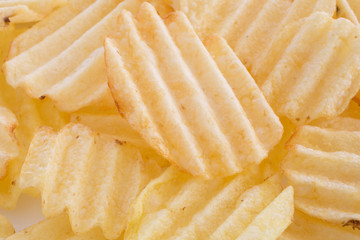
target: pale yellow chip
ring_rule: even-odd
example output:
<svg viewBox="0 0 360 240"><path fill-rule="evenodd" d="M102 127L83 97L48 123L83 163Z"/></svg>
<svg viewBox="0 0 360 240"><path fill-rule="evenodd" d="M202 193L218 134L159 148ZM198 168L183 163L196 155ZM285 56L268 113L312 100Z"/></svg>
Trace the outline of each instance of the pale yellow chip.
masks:
<svg viewBox="0 0 360 240"><path fill-rule="evenodd" d="M116 30L116 18L124 8L133 11L140 5L141 0L127 0L123 1L113 0L80 0L78 1L69 1L69 4L59 9L37 24L14 41L9 59L3 66L7 81L11 86L23 88L30 97L41 98L47 96L52 99L59 109L65 111L74 111L88 105L96 104L103 106L113 106L113 102L107 85L102 45L105 37Z"/></svg>
<svg viewBox="0 0 360 240"><path fill-rule="evenodd" d="M1 215L0 216L0 239L3 239L15 233L14 227L13 226L9 220L5 217Z"/></svg>
<svg viewBox="0 0 360 240"><path fill-rule="evenodd" d="M360 233L358 229L352 229L351 227L341 226L323 221L305 214L299 211L295 211L293 219L293 222L286 230L277 240L324 240L360 240Z"/></svg>
<svg viewBox="0 0 360 240"><path fill-rule="evenodd" d="M335 11L336 0L234 0L173 0L173 5L175 9L186 13L199 35L203 37L214 34L224 37L235 51L246 67L250 70L259 62L263 54L268 51L272 42L284 27L302 18L309 16L314 12L319 11L325 12L331 16Z"/></svg>
<svg viewBox="0 0 360 240"><path fill-rule="evenodd" d="M349 222L360 221L360 180L359 176L360 166L360 131L349 131L330 129L325 129L313 126L303 126L298 129L289 142L289 152L283 162L282 168L288 180L289 185L293 186L295 190L295 205L297 209L315 217L323 219L334 223L340 226Z"/></svg>
<svg viewBox="0 0 360 240"><path fill-rule="evenodd" d="M59 112L54 106L52 102L47 99L41 100L31 99L24 94L21 90L15 90L6 83L3 73L0 71L0 105L7 107L10 111L14 113L18 123L18 127L14 131L19 148L19 156L11 160L7 166L6 176L0 180L0 206L7 208L14 208L21 191L18 185L18 179L21 167L27 153L27 150L34 133L39 126L48 125L57 129L63 125L68 121L68 116ZM12 40L19 34L28 28L28 25L16 26L11 24L9 27L0 30L0 63L2 63L6 57Z"/></svg>
<svg viewBox="0 0 360 240"><path fill-rule="evenodd" d="M150 4L143 3L136 18L127 11L123 11L119 18L118 37L105 39L105 55L109 80L109 84L120 113L126 118L132 127L140 133L145 140L168 160L192 174L209 178L217 176L226 176L239 172L249 164L258 164L266 157L269 150L280 140L283 131L281 123L268 104L253 79L223 39L214 37L206 40L205 47L196 35L185 15L180 12L173 13L163 21Z"/></svg>
<svg viewBox="0 0 360 240"><path fill-rule="evenodd" d="M55 9L66 4L68 0L0 0L0 28L8 25L11 23L26 23L39 21L49 14Z"/></svg>
<svg viewBox="0 0 360 240"><path fill-rule="evenodd" d="M47 127L43 127L35 136L30 146L28 155L22 168L20 180L20 186L25 189L31 187L40 189L42 198L43 214L47 217L54 217L66 210L69 214L71 224L75 233L82 233L97 227L101 227L106 237L112 239L119 237L125 228L126 218L130 205L137 195L151 178L158 176L162 171L162 167L157 164L157 159L153 159L139 151L128 142L103 134L98 133L81 124L68 124L57 134Z"/></svg>
<svg viewBox="0 0 360 240"><path fill-rule="evenodd" d="M82 234L76 234L72 231L70 223L67 214L61 214L61 215L51 218L42 221L12 235L5 240L9 240L62 240L103 240L107 239L103 236L101 229L94 229ZM119 240L123 238L119 238Z"/></svg>
<svg viewBox="0 0 360 240"><path fill-rule="evenodd" d="M291 186L282 192L279 175L272 176L265 182L258 169L252 169L233 177L204 180L178 171L174 167L170 167L164 174L151 182L141 193L132 206L127 229L125 233L125 239L139 239L143 240L168 239L195 239L199 240L218 239L229 240L234 239L277 239L290 223L293 213L293 190Z"/></svg>

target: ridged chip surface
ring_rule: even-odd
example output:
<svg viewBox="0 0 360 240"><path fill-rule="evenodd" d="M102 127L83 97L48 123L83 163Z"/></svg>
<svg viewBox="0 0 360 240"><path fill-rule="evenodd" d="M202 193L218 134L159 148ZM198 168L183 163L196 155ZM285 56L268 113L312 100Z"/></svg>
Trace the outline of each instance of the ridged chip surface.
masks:
<svg viewBox="0 0 360 240"><path fill-rule="evenodd" d="M174 0L173 5L175 9L185 12L194 26L199 35L203 37L214 34L222 36L228 41L230 46L234 49L238 56L249 70L257 63L262 54L268 50L273 40L281 31L286 26L302 18L309 16L314 12L319 11L327 12L331 17L335 11L336 0Z"/></svg>
<svg viewBox="0 0 360 240"><path fill-rule="evenodd" d="M22 87L30 97L37 98L50 97L59 109L65 111L74 111L88 105L95 104L107 106L111 106L112 102L110 92L107 86L103 48L104 37L113 33L115 29L117 17L124 8L133 11L140 5L141 0L127 0L123 1L113 0L80 0L78 1L69 1L69 4L59 9L17 38L12 45L8 61L3 66L7 82L14 87Z"/></svg>
<svg viewBox="0 0 360 240"><path fill-rule="evenodd" d="M154 180L146 187L133 204L130 214L128 226L125 235L125 240L176 239L195 239L199 240L206 239L222 239L226 240L237 239L277 239L290 223L293 212L293 189L290 187L282 191L279 175L273 176L265 182L258 171L253 169L233 177L205 180L182 173L171 167L158 178Z"/></svg>
<svg viewBox="0 0 360 240"><path fill-rule="evenodd" d="M360 85L360 66L359 62L360 54L360 33L359 28L348 20L342 18L334 20L326 14L318 12L287 27L279 34L269 50L261 60L257 68L252 69L253 76L261 87L265 97L278 115L287 117L297 124L303 124L322 117L330 118L336 116L345 110L351 99L358 92Z"/></svg>
<svg viewBox="0 0 360 240"><path fill-rule="evenodd" d="M329 221L339 225L350 224L360 220L360 180L359 176L360 166L360 131L352 131L329 129L312 126L301 126L291 139L289 143L289 152L283 161L282 168L289 184L293 186L295 191L295 205L297 209L315 217Z"/></svg>
<svg viewBox="0 0 360 240"><path fill-rule="evenodd" d="M45 127L40 130L33 139L26 159L22 169L19 185L23 188L35 187L41 191L43 212L46 217L53 217L67 210L74 233L82 233L97 227L101 227L106 237L112 239L119 237L125 228L126 218L130 205L137 195L152 177L156 177L162 170L153 159L148 159L129 143L96 132L81 124L68 124L58 133L53 132L50 128Z"/></svg>
<svg viewBox="0 0 360 240"><path fill-rule="evenodd" d="M179 12L173 13L163 21L150 4L144 2L136 18L127 11L122 12L119 18L118 37L105 39L105 55L110 87L120 112L151 146L158 150L165 158L194 175L199 175L207 178L230 175L240 171L249 164L258 164L266 157L268 152L280 139L283 131L281 123L270 107L259 89L246 69L223 40L216 37L207 39L205 46L196 35L185 15Z"/></svg>

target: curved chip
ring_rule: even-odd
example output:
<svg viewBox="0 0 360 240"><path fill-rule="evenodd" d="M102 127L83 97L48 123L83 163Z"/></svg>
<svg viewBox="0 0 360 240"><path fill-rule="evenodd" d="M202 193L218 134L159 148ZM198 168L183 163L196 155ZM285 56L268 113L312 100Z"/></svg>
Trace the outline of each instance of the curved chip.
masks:
<svg viewBox="0 0 360 240"><path fill-rule="evenodd" d="M161 168L154 159L149 159L140 152L129 143L91 130L84 125L71 123L67 125L57 134L47 127L43 127L35 136L32 142L26 159L22 169L20 180L20 187L25 188L33 187L40 189L42 197L43 212L46 217L53 217L66 210L69 214L72 227L75 233L83 233L95 227L101 227L106 237L112 239L119 237L125 228L126 218L130 205L137 195L151 178L155 177L161 172Z"/></svg>
<svg viewBox="0 0 360 240"><path fill-rule="evenodd" d="M293 222L277 240L324 240L324 239L331 240L338 240L342 239L351 240L360 240L360 234L358 229L351 229L351 228L330 223L324 221L310 216L303 213L299 211L295 211L293 219Z"/></svg>
<svg viewBox="0 0 360 240"><path fill-rule="evenodd" d="M181 12L175 12L163 21L150 4L143 3L136 18L124 10L119 18L118 37L105 39L105 55L109 80L109 84L120 113L125 117L133 128L138 131L145 140L168 160L194 175L199 175L207 178L231 175L240 171L249 164L258 164L266 157L268 152L280 139L283 131L281 123L268 104L252 78L224 40L214 37L207 40L204 46L193 30L189 22Z"/></svg>
<svg viewBox="0 0 360 240"><path fill-rule="evenodd" d="M335 16L337 18L343 17L348 19L355 24L359 24L358 18L357 17L351 6L348 1L349 0L337 0ZM359 3L356 4L359 5Z"/></svg>
<svg viewBox="0 0 360 240"><path fill-rule="evenodd" d="M203 37L214 34L224 37L235 51L246 67L250 70L256 65L260 58L270 47L271 43L277 36L284 27L302 18L309 16L314 12L319 11L325 12L332 16L335 11L336 0L233 0L174 0L173 6L177 10L185 12L198 34Z"/></svg>
<svg viewBox="0 0 360 240"><path fill-rule="evenodd" d="M28 95L34 98L42 98L46 96L52 99L58 108L63 111L74 111L88 105L97 104L103 106L112 106L113 102L107 84L102 44L106 35L114 33L117 17L124 8L133 11L140 5L141 0L127 0L123 1L113 0L80 0L78 1L69 1L69 4L59 9L27 31L13 42L10 52L9 59L3 66L7 82L14 87L22 87Z"/></svg>
<svg viewBox="0 0 360 240"><path fill-rule="evenodd" d="M360 131L349 131L330 129L325 129L313 126L303 126L298 129L289 142L289 152L283 161L282 169L288 180L288 183L294 187L295 191L295 205L297 209L310 215L316 217L335 223L339 226L356 221L360 222L360 180L358 172L360 171Z"/></svg>
<svg viewBox="0 0 360 240"><path fill-rule="evenodd" d="M141 193L132 206L127 229L125 233L125 239L139 239L146 240L155 239L195 239L199 240L206 239L270 239L277 239L290 223L293 212L293 191L291 186L282 192L279 175L275 175L264 181L257 169L251 169L236 176L211 180L204 180L178 171L174 167L170 167L158 178L152 181Z"/></svg>
<svg viewBox="0 0 360 240"><path fill-rule="evenodd" d="M32 1L26 0L2 0L0 3L0 27L6 26L10 23L26 23L39 21L49 14L55 9L66 4L68 0L30 0Z"/></svg>

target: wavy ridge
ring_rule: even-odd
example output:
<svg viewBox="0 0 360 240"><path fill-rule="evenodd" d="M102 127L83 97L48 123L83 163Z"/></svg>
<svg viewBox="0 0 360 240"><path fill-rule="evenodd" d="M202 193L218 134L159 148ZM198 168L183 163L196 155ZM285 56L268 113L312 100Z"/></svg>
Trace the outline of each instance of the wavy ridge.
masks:
<svg viewBox="0 0 360 240"><path fill-rule="evenodd" d="M120 15L118 32L119 38L108 38L105 42L105 55L110 87L120 112L151 146L158 150L164 157L192 174L208 177L231 175L240 171L250 163L260 163L266 156L268 151L280 140L282 133L282 126L248 72L228 46L224 40L215 37L207 39L204 46L193 30L189 22L181 12L173 13L163 21L149 3L143 3L136 18L126 11Z"/></svg>

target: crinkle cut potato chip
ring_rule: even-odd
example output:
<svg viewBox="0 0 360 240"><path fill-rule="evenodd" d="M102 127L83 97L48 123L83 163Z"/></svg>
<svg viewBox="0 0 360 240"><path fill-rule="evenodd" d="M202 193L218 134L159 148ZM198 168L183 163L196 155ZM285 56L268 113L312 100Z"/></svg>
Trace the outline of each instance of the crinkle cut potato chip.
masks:
<svg viewBox="0 0 360 240"><path fill-rule="evenodd" d="M15 233L14 227L13 226L9 220L5 217L1 215L0 216L0 238L3 239Z"/></svg>
<svg viewBox="0 0 360 240"><path fill-rule="evenodd" d="M213 34L219 35L226 39L231 47L233 48L246 67L251 70L253 65L262 66L257 63L263 54L267 52L272 41L284 27L302 18L309 16L314 12L319 11L325 12L332 16L336 8L336 0L174 0L173 7L178 10L185 12L198 34L203 37Z"/></svg>
<svg viewBox="0 0 360 240"><path fill-rule="evenodd" d="M360 190L359 181L360 161L360 131L350 131L321 128L314 126L301 126L292 137L288 144L289 148L289 152L283 161L282 168L289 184L295 188L295 205L297 209L310 215L336 224L340 226L351 226L355 223L360 221Z"/></svg>
<svg viewBox="0 0 360 240"><path fill-rule="evenodd" d="M55 240L106 240L102 233L101 229L94 229L82 234L76 234L72 231L70 223L67 214L61 214L61 215L51 218L42 221L29 227L10 236L5 240L50 240L48 239ZM118 238L120 240L123 238Z"/></svg>
<svg viewBox="0 0 360 240"><path fill-rule="evenodd" d="M49 14L55 9L66 4L68 0L0 0L0 28L9 25L9 23L26 23L39 21Z"/></svg>
<svg viewBox="0 0 360 240"><path fill-rule="evenodd" d="M114 33L117 17L124 8L133 11L140 5L141 0L126 0L122 1L116 0L78 0L69 2L69 4L59 9L17 38L12 45L8 61L3 66L7 82L13 87L22 87L28 95L34 98L42 98L46 96L52 99L57 107L63 111L75 111L85 106L96 104L102 106L114 106L107 84L102 44L106 35Z"/></svg>
<svg viewBox="0 0 360 240"><path fill-rule="evenodd" d="M83 125L70 123L57 133L44 126L35 136L32 142L20 175L20 186L25 189L31 187L40 189L42 198L43 214L47 217L54 217L66 210L69 215L71 224L75 233L82 233L97 227L101 227L106 238L114 239L120 236L125 228L126 218L130 205L137 195L151 178L158 176L163 169L152 159L143 159L142 153L129 143L94 131Z"/></svg>
<svg viewBox="0 0 360 240"><path fill-rule="evenodd" d="M342 18L334 20L326 14L318 12L285 28L273 43L270 50L262 60L259 68L252 70L254 77L260 85L265 97L278 115L287 117L296 124L303 124L319 118L325 118L335 117L346 109L352 97L356 94L360 87L359 71L360 67L360 29L348 20Z"/></svg>
<svg viewBox="0 0 360 240"><path fill-rule="evenodd" d="M2 179L6 176L7 172L7 168L10 161L17 157L19 153L19 149L18 142L15 135L14 131L18 124L17 120L14 114L5 107L0 107L0 179Z"/></svg>
<svg viewBox="0 0 360 240"><path fill-rule="evenodd" d="M222 39L215 37L209 38L204 46L193 30L185 15L180 12L172 13L163 21L150 4L143 3L136 18L127 11L123 11L119 18L118 37L105 39L105 55L110 88L120 113L126 118L132 127L140 133L143 138L163 156L176 165L192 174L208 178L231 175L241 171L247 165L260 163L267 155L268 151L276 145L282 136L283 128L278 118L267 103L254 81L236 56Z"/></svg>
<svg viewBox="0 0 360 240"><path fill-rule="evenodd" d="M180 172L175 167L170 167L159 177L151 182L141 193L132 206L129 217L129 221L125 236L125 240L176 239L195 239L199 240L206 239L222 239L226 240L237 239L277 239L290 223L293 213L293 188L289 187L282 191L279 175L275 175L264 181L258 169L252 168L236 176L206 180Z"/></svg>
<svg viewBox="0 0 360 240"><path fill-rule="evenodd" d="M318 219L305 214L299 211L295 210L293 221L292 223L278 239L279 240L325 240L323 239L332 240L360 240L360 235L359 231L341 226Z"/></svg>

